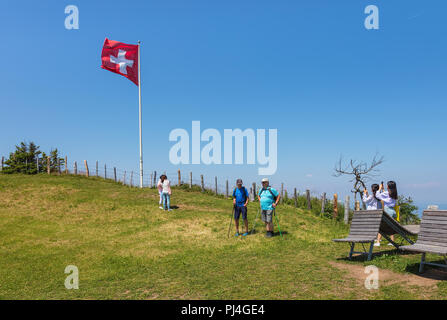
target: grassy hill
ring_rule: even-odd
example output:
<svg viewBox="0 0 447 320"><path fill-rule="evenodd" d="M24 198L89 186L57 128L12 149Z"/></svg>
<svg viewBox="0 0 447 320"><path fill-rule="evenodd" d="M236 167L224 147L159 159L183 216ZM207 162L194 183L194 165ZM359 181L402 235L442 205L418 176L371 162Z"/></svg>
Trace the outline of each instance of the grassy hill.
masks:
<svg viewBox="0 0 447 320"><path fill-rule="evenodd" d="M277 237L266 239L262 231L244 238L227 237L232 202L228 199L174 187L171 203L178 208L168 213L158 208L157 190L132 188L101 179L76 176L48 176L0 175L0 298L5 299L390 299L445 298L447 294L447 281L431 279L440 275L437 271L429 271L425 277L417 276L419 256L398 254L387 246L381 246L382 254L369 263L361 259L346 261L348 246L331 242L332 238L345 236L349 229L342 224L287 205L277 209L285 238ZM367 290L364 286L364 265L373 264L380 268L381 281L379 290ZM75 265L79 268L80 290L67 290L64 286L66 265ZM250 203L249 208L250 229L256 213L257 203ZM264 230L259 223L257 231ZM437 260L436 255L427 258Z"/></svg>

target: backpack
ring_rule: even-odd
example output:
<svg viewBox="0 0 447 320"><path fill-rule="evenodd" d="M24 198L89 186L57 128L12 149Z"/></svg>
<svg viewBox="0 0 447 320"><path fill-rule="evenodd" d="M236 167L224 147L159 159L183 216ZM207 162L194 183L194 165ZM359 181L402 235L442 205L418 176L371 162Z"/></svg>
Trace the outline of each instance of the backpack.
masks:
<svg viewBox="0 0 447 320"><path fill-rule="evenodd" d="M277 196L275 196L271 190L271 187L268 187L267 190L270 192L272 196L274 201L276 202L277 198ZM259 196L261 196L262 192L265 190L267 189L262 189L261 188L261 193L260 191Z"/></svg>
<svg viewBox="0 0 447 320"><path fill-rule="evenodd" d="M247 193L248 193L245 187L244 186L240 189L243 189L244 193L243 191L244 203L247 199ZM235 193L237 189L236 187L233 192L233 197L235 197Z"/></svg>

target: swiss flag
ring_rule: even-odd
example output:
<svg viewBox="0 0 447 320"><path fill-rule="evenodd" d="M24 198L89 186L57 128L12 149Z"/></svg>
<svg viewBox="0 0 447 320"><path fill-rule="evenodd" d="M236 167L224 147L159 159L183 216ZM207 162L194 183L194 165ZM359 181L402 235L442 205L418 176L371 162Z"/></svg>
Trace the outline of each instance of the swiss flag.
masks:
<svg viewBox="0 0 447 320"><path fill-rule="evenodd" d="M138 45L126 44L118 41L110 40L106 38L103 47L101 57L102 63L101 68L114 72L126 77L133 82L138 86L139 85L138 72Z"/></svg>

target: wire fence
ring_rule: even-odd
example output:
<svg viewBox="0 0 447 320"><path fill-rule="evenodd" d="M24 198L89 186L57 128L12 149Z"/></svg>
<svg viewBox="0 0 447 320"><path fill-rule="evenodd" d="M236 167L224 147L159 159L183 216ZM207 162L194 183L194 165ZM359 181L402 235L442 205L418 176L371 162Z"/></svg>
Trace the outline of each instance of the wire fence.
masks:
<svg viewBox="0 0 447 320"><path fill-rule="evenodd" d="M74 161L70 167L66 157L54 160L46 159L37 159L37 173L47 172L47 174L65 174L82 175L88 177L96 177L114 181L130 187L140 187L140 183L139 170L128 170L119 168L105 164L101 164L97 161L90 163L85 160L81 162ZM333 194L333 199L328 198L325 192L320 195L312 194L309 189L302 192L293 187L292 191L285 188L282 182L279 192L281 204L288 204L300 208L306 209L311 211L317 215L324 216L339 220L343 220L347 224L352 212L350 209L349 196L346 197L344 203L339 201L337 194ZM231 183L227 177L223 179L216 176L212 177L194 174L191 171L186 173L180 171L172 172L153 170L143 175L143 188L156 188L160 175L164 174L172 178L170 180L172 186L180 187L199 190L219 196L227 197L231 197L235 188L234 179ZM253 182L248 188L250 201L257 201L257 194L260 190L261 186ZM356 201L354 209L359 209L360 204ZM2 158L0 170L3 171L3 156Z"/></svg>
<svg viewBox="0 0 447 320"><path fill-rule="evenodd" d="M169 180L172 186L192 186L199 187L205 191L212 192L224 196L231 196L236 185L234 183L230 183L229 179L222 179L218 177L214 177L210 178L203 175L194 176L192 172L189 172L185 175L179 170L175 172L163 170L154 170L143 174L143 188L156 188L160 175L164 174L171 178ZM72 166L61 167L61 173L89 176L87 177L98 177L110 180L132 187L140 187L140 181L139 170L126 170L114 167L94 163L93 168L89 164L74 162Z"/></svg>

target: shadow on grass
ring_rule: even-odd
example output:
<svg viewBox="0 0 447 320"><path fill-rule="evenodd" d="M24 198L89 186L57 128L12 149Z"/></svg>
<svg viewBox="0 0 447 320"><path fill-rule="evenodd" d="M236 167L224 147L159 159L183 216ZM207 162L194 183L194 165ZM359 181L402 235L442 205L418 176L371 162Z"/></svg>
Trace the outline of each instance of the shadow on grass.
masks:
<svg viewBox="0 0 447 320"><path fill-rule="evenodd" d="M373 252L372 256L371 261L378 257L385 256L397 255L401 255L404 253L395 248L393 248L394 249L380 251L378 252ZM367 260L367 254L356 254L352 256L352 259L349 259L348 256L337 258L338 261L347 261L362 262L366 262ZM368 250L367 246L366 248L365 246L366 250Z"/></svg>
<svg viewBox="0 0 447 320"><path fill-rule="evenodd" d="M170 208L172 210L176 210L181 208L175 205L171 205ZM166 209L162 209L160 210L164 210Z"/></svg>
<svg viewBox="0 0 447 320"><path fill-rule="evenodd" d="M405 271L421 277L430 279L434 280L438 280L447 281L447 268L437 267L439 266L424 265L424 271L421 273L419 273L419 268L420 264L419 262L417 263L408 264L405 270ZM445 261L443 259L439 259L434 261L431 261L426 259L426 262L430 262L440 264L445 264ZM417 254L419 253L414 253Z"/></svg>
<svg viewBox="0 0 447 320"><path fill-rule="evenodd" d="M252 235L260 233L265 233L265 230L257 230L255 229L252 233L250 230L249 235ZM280 237L281 236L279 231L274 231L273 237L279 236L277 237ZM286 231L281 231L282 235L284 236L288 234L288 232Z"/></svg>

